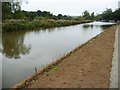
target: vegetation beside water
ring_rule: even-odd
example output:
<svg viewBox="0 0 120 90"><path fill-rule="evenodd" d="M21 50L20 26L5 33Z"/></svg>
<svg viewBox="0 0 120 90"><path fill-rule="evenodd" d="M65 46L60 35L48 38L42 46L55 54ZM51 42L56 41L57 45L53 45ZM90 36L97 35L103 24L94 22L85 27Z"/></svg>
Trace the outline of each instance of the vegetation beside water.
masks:
<svg viewBox="0 0 120 90"><path fill-rule="evenodd" d="M27 30L39 28L44 29L48 28L57 27L66 26L79 24L83 23L92 22L90 20L82 21L68 20L43 20L39 21L30 21L32 22L28 21L23 21L17 22L13 21L13 23L11 20L8 24L7 22L2 24L4 25L1 27L3 27L2 30L4 32L14 31L19 30Z"/></svg>
<svg viewBox="0 0 120 90"><path fill-rule="evenodd" d="M25 30L41 28L43 29L47 28L56 27L66 26L79 24L84 23L86 23L97 20L98 21L105 21L110 22L108 21L116 22L120 21L120 16L119 18L120 12L120 8L115 10L116 11L112 11L112 9L107 9L100 14L95 15L94 12L90 13L89 11L85 10L82 14L81 16L73 16L58 14L59 15L54 15L48 11L40 11L42 10L34 11L27 11L21 10L21 6L20 2L16 2L12 1L14 2L3 2L2 5L2 18L3 16L2 25L2 31L4 32L20 30Z"/></svg>
<svg viewBox="0 0 120 90"><path fill-rule="evenodd" d="M99 13L96 17L96 20L110 22L108 21L119 22L120 20L120 8L119 8L114 11L111 10L113 9L107 9L100 14Z"/></svg>
<svg viewBox="0 0 120 90"><path fill-rule="evenodd" d="M84 19L82 19L82 20L75 17L70 16L66 15L58 14L59 15L54 15L48 11L40 11L42 10L34 11L27 11L21 10L21 4L18 2L14 2L15 1L11 2L3 2L2 5L3 12L2 13L3 18L2 23L2 30L3 32L7 32L19 30L28 30L40 28L44 29L48 28L57 27L73 25L84 23L87 23L93 21L93 18L92 18L94 14L93 13L90 19L86 18L88 17L86 12L84 14Z"/></svg>

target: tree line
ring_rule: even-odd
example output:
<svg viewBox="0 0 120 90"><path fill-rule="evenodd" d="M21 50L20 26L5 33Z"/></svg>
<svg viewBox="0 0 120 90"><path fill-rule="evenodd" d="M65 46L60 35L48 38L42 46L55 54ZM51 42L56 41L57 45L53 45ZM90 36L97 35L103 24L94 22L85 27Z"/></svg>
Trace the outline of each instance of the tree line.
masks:
<svg viewBox="0 0 120 90"><path fill-rule="evenodd" d="M63 19L68 20L73 19L71 16L59 14L58 15L54 15L48 11L40 11L42 10L34 11L27 11L21 10L21 6L20 2L3 2L2 5L2 18L3 20L10 19L24 19L28 20L39 19Z"/></svg>
<svg viewBox="0 0 120 90"><path fill-rule="evenodd" d="M120 21L120 8L119 8L114 11L111 10L113 9L106 9L106 10L101 13L103 14L98 14L95 19L101 21L108 21L106 22L111 21L117 22Z"/></svg>
<svg viewBox="0 0 120 90"><path fill-rule="evenodd" d="M62 20L60 19L65 20L93 20L94 18L94 13L90 14L88 11L84 11L82 16L76 17L71 16L67 15L57 14L59 15L53 15L51 12L47 11L40 11L42 10L34 11L27 11L21 10L21 6L20 2L3 2L2 5L2 16L3 20L10 19L19 19L32 20L36 19L39 20L43 19L47 19Z"/></svg>
<svg viewBox="0 0 120 90"><path fill-rule="evenodd" d="M111 21L116 22L120 21L120 8L119 8L114 11L111 10L113 9L107 9L100 14L95 15L94 12L90 14L89 11L84 11L82 16L79 16L78 19L87 20L91 19L89 20L103 21L107 22Z"/></svg>
<svg viewBox="0 0 120 90"><path fill-rule="evenodd" d="M85 20L79 21L81 20L76 20L75 21L76 17L74 17L66 15L59 14L57 15L53 15L51 12L47 11L40 11L42 10L34 11L27 11L21 10L21 4L18 2L6 2L2 3L2 12L3 10L2 14L3 18L2 25L2 32L16 31L19 30L28 30L39 29L37 28L41 29L45 29L48 28L57 27L66 26L79 24L84 23L91 22L91 20Z"/></svg>
<svg viewBox="0 0 120 90"><path fill-rule="evenodd" d="M62 15L63 14L53 15L51 12L47 11L40 11L42 10L34 11L27 11L21 10L21 3L19 2L3 2L2 5L2 16L3 20L10 19L17 19L32 20L36 20L34 19L38 20L47 19L62 20L60 19L65 20L91 20L106 21L116 21L114 22L120 21L120 8L115 10L116 11L112 11L112 9L107 9L100 14L95 15L95 13L93 12L91 13L88 11L87 10L83 12L81 16L73 17L74 16Z"/></svg>

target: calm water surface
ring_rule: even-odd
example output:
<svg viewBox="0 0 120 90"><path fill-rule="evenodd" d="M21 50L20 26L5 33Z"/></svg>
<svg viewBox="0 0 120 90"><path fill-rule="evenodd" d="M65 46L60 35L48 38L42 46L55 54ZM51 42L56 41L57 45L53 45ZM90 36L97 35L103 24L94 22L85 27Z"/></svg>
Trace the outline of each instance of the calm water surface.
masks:
<svg viewBox="0 0 120 90"><path fill-rule="evenodd" d="M35 72L35 67L40 68L56 59L60 57L67 52L84 43L93 37L99 34L105 30L103 29L107 27L105 26L109 26L113 23L96 22L92 22L94 23L83 24L65 27L61 27L57 28L43 30L29 31L19 31L3 33L2 36L2 40L0 44L1 49L0 50L0 58L2 58L2 60L0 63L1 64L2 62L2 76L3 80L0 80L1 81L3 81L3 85L2 83L3 88L6 88L14 86L17 83L31 75Z"/></svg>

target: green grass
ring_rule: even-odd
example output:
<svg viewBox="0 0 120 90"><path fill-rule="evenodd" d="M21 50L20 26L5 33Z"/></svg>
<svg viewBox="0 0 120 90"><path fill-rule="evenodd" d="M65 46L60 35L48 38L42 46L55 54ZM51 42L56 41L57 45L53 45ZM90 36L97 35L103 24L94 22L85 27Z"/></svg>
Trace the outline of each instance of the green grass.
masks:
<svg viewBox="0 0 120 90"><path fill-rule="evenodd" d="M48 72L49 75L51 73L59 70L59 67L57 66L53 66L55 65L51 66L51 68Z"/></svg>

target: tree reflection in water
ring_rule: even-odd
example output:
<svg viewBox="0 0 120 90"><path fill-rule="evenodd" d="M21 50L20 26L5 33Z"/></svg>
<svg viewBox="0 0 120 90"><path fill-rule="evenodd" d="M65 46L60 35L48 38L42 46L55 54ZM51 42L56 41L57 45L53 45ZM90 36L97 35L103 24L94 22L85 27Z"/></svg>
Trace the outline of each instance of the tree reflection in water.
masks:
<svg viewBox="0 0 120 90"><path fill-rule="evenodd" d="M24 43L25 32L23 31L16 31L14 32L7 32L2 34L2 51L3 55L4 55L8 58L12 58L17 59L21 58L22 55L25 55L30 53L31 46L30 45L26 46Z"/></svg>
<svg viewBox="0 0 120 90"><path fill-rule="evenodd" d="M88 24L84 24L83 27L84 29L93 28L95 26L97 29L99 27L103 29L104 30L113 25L109 24L111 25L98 25Z"/></svg>
<svg viewBox="0 0 120 90"><path fill-rule="evenodd" d="M83 27L84 29L93 28L94 25L84 24Z"/></svg>
<svg viewBox="0 0 120 90"><path fill-rule="evenodd" d="M106 29L110 27L111 26L113 25L102 25L101 27L102 29Z"/></svg>

